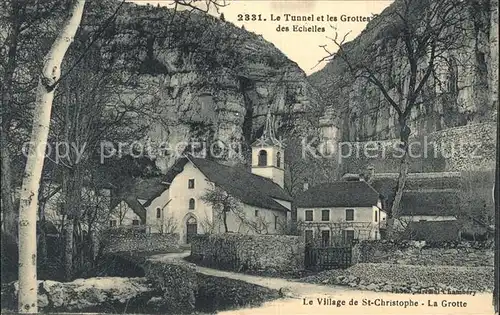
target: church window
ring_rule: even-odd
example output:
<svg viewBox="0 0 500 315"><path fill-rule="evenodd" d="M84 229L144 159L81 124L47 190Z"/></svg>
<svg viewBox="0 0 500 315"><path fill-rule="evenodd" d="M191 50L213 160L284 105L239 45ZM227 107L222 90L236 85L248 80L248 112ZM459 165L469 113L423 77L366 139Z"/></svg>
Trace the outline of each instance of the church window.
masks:
<svg viewBox="0 0 500 315"><path fill-rule="evenodd" d="M189 179L188 182L188 188L190 189L194 189L195 184L195 180L193 179Z"/></svg>
<svg viewBox="0 0 500 315"><path fill-rule="evenodd" d="M282 153L278 152L276 158L277 158L277 162L275 163L277 163L277 167L280 168L281 166L281 154Z"/></svg>
<svg viewBox="0 0 500 315"><path fill-rule="evenodd" d="M259 150L258 161L258 166L267 166L267 151L265 150L261 150L260 152Z"/></svg>
<svg viewBox="0 0 500 315"><path fill-rule="evenodd" d="M195 208L195 199L191 198L189 201L189 210L194 210Z"/></svg>
<svg viewBox="0 0 500 315"><path fill-rule="evenodd" d="M161 218L161 208L157 207L159 208L156 208L156 218Z"/></svg>

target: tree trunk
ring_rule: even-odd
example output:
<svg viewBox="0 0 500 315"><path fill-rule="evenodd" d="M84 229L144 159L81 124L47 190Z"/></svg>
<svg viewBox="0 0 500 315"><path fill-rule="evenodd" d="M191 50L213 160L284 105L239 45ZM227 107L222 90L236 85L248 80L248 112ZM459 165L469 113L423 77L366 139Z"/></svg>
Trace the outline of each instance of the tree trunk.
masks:
<svg viewBox="0 0 500 315"><path fill-rule="evenodd" d="M227 217L227 212L224 208L223 213L223 220L225 231L225 233L228 233Z"/></svg>
<svg viewBox="0 0 500 315"><path fill-rule="evenodd" d="M17 217L13 201L12 188L11 160L8 145L8 134L10 126L10 120L9 113L12 109L12 86L15 69L17 65L17 52L20 27L19 23L14 22L11 32L7 38L6 42L8 46L7 62L5 67L5 71L3 79L3 86L1 87L2 95L2 110L8 113L2 113L1 120L0 146L1 162L1 194L3 218L2 219L4 231L9 241L16 240L16 233ZM19 14L17 5L14 5L12 15Z"/></svg>
<svg viewBox="0 0 500 315"><path fill-rule="evenodd" d="M72 169L65 168L63 172L63 185L64 207L64 214L67 216L68 220L65 230L65 246L64 255L65 277L66 281L71 281L73 277L74 265L73 255L75 248L75 226L78 225L81 199L81 191L82 187L80 179L81 179L79 167L78 165L73 165Z"/></svg>
<svg viewBox="0 0 500 315"><path fill-rule="evenodd" d="M1 194L3 218L2 217L3 225L3 230L11 241L16 239L16 229L17 217L13 201L12 186L11 161L8 146L7 136L5 128L2 127L2 130L0 136L1 164Z"/></svg>
<svg viewBox="0 0 500 315"><path fill-rule="evenodd" d="M409 131L406 131L407 127L404 121L401 128L401 148L403 151L403 155L401 158L398 178L393 201L389 218L387 221L387 238L393 238L394 230L394 225L399 217L400 213L401 201L406 183L409 165L408 157L408 149Z"/></svg>
<svg viewBox="0 0 500 315"><path fill-rule="evenodd" d="M74 230L74 224L73 219L69 219L65 228L64 239L65 244L64 251L64 263L65 277L66 281L71 281L73 273L73 252L74 236L73 238Z"/></svg>
<svg viewBox="0 0 500 315"><path fill-rule="evenodd" d="M38 210L38 218L40 229L40 234L38 237L38 247L37 251L38 255L38 263L43 266L45 266L47 262L47 237L45 232L46 224L45 213L45 209L46 201L39 197L43 196L44 188L43 182L42 184L41 182L39 191Z"/></svg>
<svg viewBox="0 0 500 315"><path fill-rule="evenodd" d="M495 217L496 228L494 233L496 248L494 256L494 260L495 266L499 266L500 260L500 252L498 249L498 244L500 244L500 234L499 230L500 222L500 216L498 213L498 209L500 208L500 204L499 200L500 196L500 162L497 158L496 166L495 179L495 183L493 188L492 195L494 205L497 210ZM499 310L500 299L499 295L500 277L500 272L498 267L494 270L495 284L493 294L493 302L495 313L498 314ZM500 153L500 137L497 133L497 145L496 149L497 157ZM498 112L497 117L500 121L500 112Z"/></svg>
<svg viewBox="0 0 500 315"><path fill-rule="evenodd" d="M47 237L45 232L42 227L39 237L38 235L39 240L38 247L38 251L39 255L38 260L41 266L46 266L47 262Z"/></svg>
<svg viewBox="0 0 500 315"><path fill-rule="evenodd" d="M33 115L33 125L29 149L20 197L19 222L19 279L18 312L23 313L38 313L37 296L36 243L36 227L38 195L39 187L43 166L45 150L47 143L54 92L57 82L60 77L61 64L81 22L85 0L77 0L72 5L71 12L46 57L41 77L39 81L36 94L35 109Z"/></svg>

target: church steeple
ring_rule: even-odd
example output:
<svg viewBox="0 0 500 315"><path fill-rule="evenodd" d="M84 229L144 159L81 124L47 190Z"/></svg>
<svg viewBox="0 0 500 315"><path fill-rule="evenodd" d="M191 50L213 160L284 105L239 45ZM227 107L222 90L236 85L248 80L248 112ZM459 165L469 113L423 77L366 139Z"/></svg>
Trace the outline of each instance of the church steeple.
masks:
<svg viewBox="0 0 500 315"><path fill-rule="evenodd" d="M268 110L264 127L262 135L251 145L253 146L264 145L268 145L283 146L283 144L277 139L276 134L276 124L271 112L270 106L268 106Z"/></svg>
<svg viewBox="0 0 500 315"><path fill-rule="evenodd" d="M266 116L266 120L262 135L252 145L252 173L270 179L280 186L284 188L284 158L283 145L276 137L275 122L271 113L270 107L268 107L268 111Z"/></svg>

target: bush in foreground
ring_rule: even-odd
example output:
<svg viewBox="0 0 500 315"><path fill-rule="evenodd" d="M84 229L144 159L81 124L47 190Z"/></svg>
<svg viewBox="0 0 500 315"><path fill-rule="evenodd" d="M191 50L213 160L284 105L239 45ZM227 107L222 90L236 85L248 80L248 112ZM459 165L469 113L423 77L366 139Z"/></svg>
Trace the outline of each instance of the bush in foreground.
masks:
<svg viewBox="0 0 500 315"><path fill-rule="evenodd" d="M198 289L196 295L196 309L205 312L214 312L220 310L234 309L239 307L258 306L267 301L280 298L278 291L242 281L219 277L197 274L198 284Z"/></svg>

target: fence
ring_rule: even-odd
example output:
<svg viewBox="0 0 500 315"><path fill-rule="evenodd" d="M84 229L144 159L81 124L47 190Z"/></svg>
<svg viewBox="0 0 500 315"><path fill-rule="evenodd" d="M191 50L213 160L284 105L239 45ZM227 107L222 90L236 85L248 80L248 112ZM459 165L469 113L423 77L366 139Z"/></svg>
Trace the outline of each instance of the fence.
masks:
<svg viewBox="0 0 500 315"><path fill-rule="evenodd" d="M352 263L352 247L317 247L307 246L305 250L305 265L306 269L317 271L327 270L334 269L344 269L350 267Z"/></svg>

